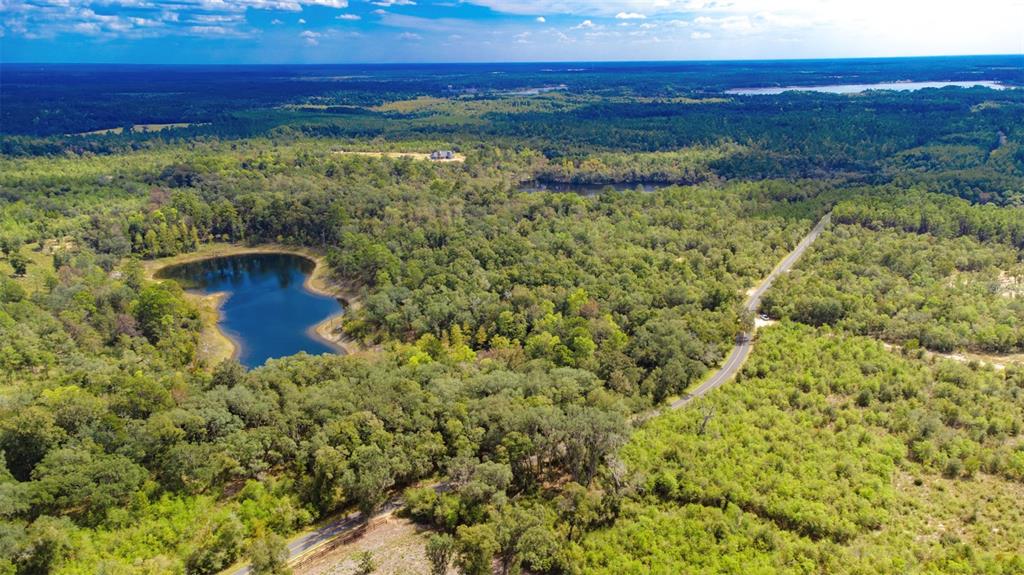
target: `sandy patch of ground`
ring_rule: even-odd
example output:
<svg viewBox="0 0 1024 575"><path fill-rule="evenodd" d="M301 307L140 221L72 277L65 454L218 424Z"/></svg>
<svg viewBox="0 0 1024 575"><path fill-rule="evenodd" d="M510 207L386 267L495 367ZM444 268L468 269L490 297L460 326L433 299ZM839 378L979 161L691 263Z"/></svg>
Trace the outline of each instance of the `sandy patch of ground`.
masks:
<svg viewBox="0 0 1024 575"><path fill-rule="evenodd" d="M765 327L777 324L779 320L763 319L759 318L761 317L755 317L754 322L755 330Z"/></svg>
<svg viewBox="0 0 1024 575"><path fill-rule="evenodd" d="M219 326L220 309L229 294L225 292L218 292L206 295L186 293L186 295L198 308L203 321L203 329L200 333L197 351L198 358L207 365L212 367L227 359L237 358L240 351L239 347Z"/></svg>
<svg viewBox="0 0 1024 575"><path fill-rule="evenodd" d="M348 542L328 545L292 566L294 575L347 575L355 572L359 553L367 551L372 552L376 566L375 575L428 575L429 563L425 554L425 545L430 533L407 519L388 516L357 538ZM454 575L456 570L450 567L448 573Z"/></svg>
<svg viewBox="0 0 1024 575"><path fill-rule="evenodd" d="M999 284L999 292L1002 297L1013 298L1024 297L1024 277L1019 277L1011 274L1005 271L1000 271L998 280Z"/></svg>
<svg viewBox="0 0 1024 575"><path fill-rule="evenodd" d="M1007 354L1003 355L970 353L965 352L954 354L937 354L937 355L958 361L969 362L977 362L984 365L989 365L998 370L1004 369L1010 365L1024 365L1024 354Z"/></svg>
<svg viewBox="0 0 1024 575"><path fill-rule="evenodd" d="M465 161L465 156L460 153L456 153L452 159L446 159L430 160L430 152L383 152L353 151L346 151L338 150L333 153L343 155L355 155L379 158L384 157L395 159L400 158L408 158L431 161L438 163L461 163Z"/></svg>
<svg viewBox="0 0 1024 575"><path fill-rule="evenodd" d="M967 352L944 353L925 350L921 349L925 357L932 358L940 358L965 363L975 362L983 366L988 366L998 370L1003 370L1009 365L1024 365L1024 354L1007 354L1003 355L989 354L980 354ZM882 341L882 345L888 350L893 351L903 351L903 346Z"/></svg>

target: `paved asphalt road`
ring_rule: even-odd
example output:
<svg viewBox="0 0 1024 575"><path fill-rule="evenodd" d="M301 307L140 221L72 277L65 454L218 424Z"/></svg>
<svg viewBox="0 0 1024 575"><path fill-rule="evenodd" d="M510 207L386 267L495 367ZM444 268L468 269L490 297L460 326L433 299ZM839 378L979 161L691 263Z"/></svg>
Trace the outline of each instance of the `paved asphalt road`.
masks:
<svg viewBox="0 0 1024 575"><path fill-rule="evenodd" d="M355 529L362 525L364 521L360 513L351 513L302 535L291 541L288 546L291 563L338 537ZM701 397L733 378L742 366L750 352L752 345L751 333L742 333L737 337L736 344L728 358L720 369L691 393L671 403L668 408L675 410L684 407L697 398ZM830 214L826 214L788 256L782 260L748 297L744 308L750 312L757 313L763 295L778 276L790 270L795 263L818 237L830 221ZM382 517L393 512L403 506L400 497L387 502L374 518ZM231 575L249 575L250 567L246 565L230 572ZM437 484L434 489L442 491L446 488L445 484ZM660 409L647 414L651 417L658 414Z"/></svg>
<svg viewBox="0 0 1024 575"><path fill-rule="evenodd" d="M696 399L719 387L734 377L745 362L752 348L752 333L744 332L737 337L735 346L721 368L692 392L671 403L668 408L675 410L684 407ZM748 297L745 303L745 308L748 312L757 313L763 295L780 275L789 271L807 249L820 235L830 221L831 213L825 215L801 241L787 257L782 260Z"/></svg>

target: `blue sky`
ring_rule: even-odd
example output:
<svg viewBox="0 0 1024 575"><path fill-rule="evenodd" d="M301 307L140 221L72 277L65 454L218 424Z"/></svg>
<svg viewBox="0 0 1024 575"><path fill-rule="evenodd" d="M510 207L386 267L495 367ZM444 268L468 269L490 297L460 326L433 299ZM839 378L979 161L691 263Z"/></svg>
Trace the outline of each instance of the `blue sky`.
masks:
<svg viewBox="0 0 1024 575"><path fill-rule="evenodd" d="M0 0L0 61L9 62L254 63L426 62L741 59L1024 53L1024 0L620 0Z"/></svg>

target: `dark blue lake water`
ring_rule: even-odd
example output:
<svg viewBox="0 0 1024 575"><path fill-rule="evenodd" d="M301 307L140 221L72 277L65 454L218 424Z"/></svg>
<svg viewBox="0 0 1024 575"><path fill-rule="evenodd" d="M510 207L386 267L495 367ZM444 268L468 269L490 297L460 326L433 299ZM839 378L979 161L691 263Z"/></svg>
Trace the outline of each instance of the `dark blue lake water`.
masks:
<svg viewBox="0 0 1024 575"><path fill-rule="evenodd" d="M930 88L959 87L963 88L984 87L996 90L1001 90L1007 87L997 82L984 80L976 81L934 81L916 82L908 81L861 84L837 84L813 86L792 86L774 87L740 88L724 90L727 94L748 95L776 95L791 91L818 92L836 94L856 94L871 90L912 91Z"/></svg>
<svg viewBox="0 0 1024 575"><path fill-rule="evenodd" d="M342 311L342 305L334 298L314 293L303 286L316 265L306 258L287 254L247 254L212 259L172 266L161 270L157 277L178 281L184 288L204 293L226 292L228 296L221 308L220 327L239 347L238 361L249 368L261 365L268 359L288 356L303 351L311 354L334 353L338 348L314 334L313 327L327 317Z"/></svg>

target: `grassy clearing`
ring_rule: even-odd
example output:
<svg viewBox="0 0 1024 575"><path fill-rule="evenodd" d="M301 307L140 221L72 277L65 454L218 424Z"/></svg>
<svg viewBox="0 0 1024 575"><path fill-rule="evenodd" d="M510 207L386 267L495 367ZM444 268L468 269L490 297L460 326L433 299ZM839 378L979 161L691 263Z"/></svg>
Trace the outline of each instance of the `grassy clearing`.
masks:
<svg viewBox="0 0 1024 575"><path fill-rule="evenodd" d="M207 124L183 122L175 123L151 124L133 124L130 129L132 133L149 133L172 129L185 128L195 125L207 125ZM117 127L115 128L103 129L71 134L68 135L79 136L99 135L120 134L124 133L124 127Z"/></svg>
<svg viewBox="0 0 1024 575"><path fill-rule="evenodd" d="M488 114L507 114L544 113L566 111L577 108L583 104L595 101L592 97L573 95L556 92L546 92L538 94L511 94L500 96L478 97L443 98L424 96L412 99L390 102L371 108L375 112L406 114L423 114L479 118Z"/></svg>
<svg viewBox="0 0 1024 575"><path fill-rule="evenodd" d="M25 276L17 277L13 276L13 270L7 259L0 259L0 274L13 279L24 288L28 295L45 290L48 278L53 277L54 272L52 252L46 248L40 249L39 243L23 245L19 252L28 258L29 262Z"/></svg>

